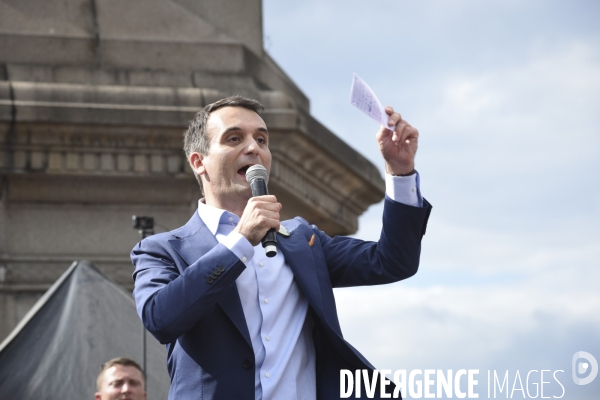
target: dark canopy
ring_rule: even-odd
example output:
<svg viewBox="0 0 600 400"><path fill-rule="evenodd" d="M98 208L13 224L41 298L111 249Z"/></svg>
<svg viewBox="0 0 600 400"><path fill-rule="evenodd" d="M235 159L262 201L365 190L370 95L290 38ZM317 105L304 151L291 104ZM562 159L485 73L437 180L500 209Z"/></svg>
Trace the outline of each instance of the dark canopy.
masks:
<svg viewBox="0 0 600 400"><path fill-rule="evenodd" d="M80 261L74 263L40 299L14 330L0 346L0 399L22 400L39 399L92 399L96 390L96 379L102 363L112 358L120 356L130 357L142 365L142 328L131 294L104 276L90 262ZM147 338L147 388L149 400L167 399L170 382L166 369L166 350L148 333Z"/></svg>

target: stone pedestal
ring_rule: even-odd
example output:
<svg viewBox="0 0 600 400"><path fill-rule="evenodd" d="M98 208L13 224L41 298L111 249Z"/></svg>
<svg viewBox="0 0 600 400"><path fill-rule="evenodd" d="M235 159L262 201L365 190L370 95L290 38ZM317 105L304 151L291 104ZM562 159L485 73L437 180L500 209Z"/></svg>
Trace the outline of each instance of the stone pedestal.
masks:
<svg viewBox="0 0 600 400"><path fill-rule="evenodd" d="M383 198L384 183L376 168L311 116L308 99L262 49L261 2L168 0L133 1L99 0L0 0L0 340L5 337L40 295L76 260L89 259L110 278L130 289L132 285L129 252L140 238L131 225L131 215L152 215L159 231L174 229L184 224L194 212L200 192L182 151L182 134L193 116L201 107L228 95L239 94L260 100L267 108L263 116L270 131L273 163L269 189L284 204L283 219L301 215L331 235L355 233L359 214Z"/></svg>

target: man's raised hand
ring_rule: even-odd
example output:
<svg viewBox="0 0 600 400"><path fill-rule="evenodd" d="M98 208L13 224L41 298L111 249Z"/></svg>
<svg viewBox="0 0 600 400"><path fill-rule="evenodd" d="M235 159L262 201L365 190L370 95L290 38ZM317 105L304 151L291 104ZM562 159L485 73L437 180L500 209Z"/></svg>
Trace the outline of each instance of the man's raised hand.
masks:
<svg viewBox="0 0 600 400"><path fill-rule="evenodd" d="M404 175L411 174L414 170L414 161L418 145L418 138L419 134L417 129L413 127L404 120L399 113L394 112L393 108L388 106L385 110L389 117L387 128L381 127L376 137L378 142L381 153L386 162L386 172L393 175Z"/></svg>

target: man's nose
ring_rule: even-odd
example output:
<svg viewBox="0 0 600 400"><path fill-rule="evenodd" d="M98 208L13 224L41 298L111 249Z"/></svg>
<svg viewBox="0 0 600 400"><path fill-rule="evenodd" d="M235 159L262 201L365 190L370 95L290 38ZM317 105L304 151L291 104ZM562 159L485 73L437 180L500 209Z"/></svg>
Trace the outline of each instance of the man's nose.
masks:
<svg viewBox="0 0 600 400"><path fill-rule="evenodd" d="M247 139L246 148L246 152L249 153L253 154L257 154L260 147L259 146L258 142L252 137L251 137Z"/></svg>

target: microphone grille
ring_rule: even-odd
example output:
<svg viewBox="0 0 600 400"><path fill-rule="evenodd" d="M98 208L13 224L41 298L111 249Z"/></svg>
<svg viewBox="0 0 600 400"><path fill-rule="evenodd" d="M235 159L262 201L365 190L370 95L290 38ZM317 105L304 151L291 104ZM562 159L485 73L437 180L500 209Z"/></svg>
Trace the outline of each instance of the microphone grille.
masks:
<svg viewBox="0 0 600 400"><path fill-rule="evenodd" d="M247 182L251 184L255 179L262 179L266 182L268 179L268 173L265 167L259 164L257 164L248 168L246 172L246 178Z"/></svg>

